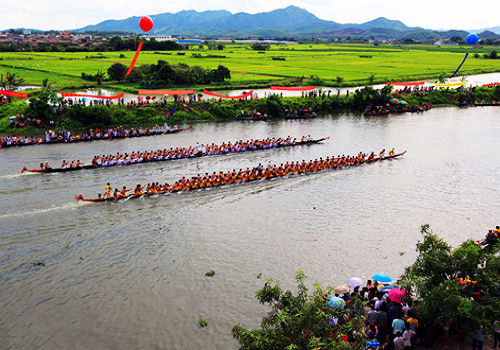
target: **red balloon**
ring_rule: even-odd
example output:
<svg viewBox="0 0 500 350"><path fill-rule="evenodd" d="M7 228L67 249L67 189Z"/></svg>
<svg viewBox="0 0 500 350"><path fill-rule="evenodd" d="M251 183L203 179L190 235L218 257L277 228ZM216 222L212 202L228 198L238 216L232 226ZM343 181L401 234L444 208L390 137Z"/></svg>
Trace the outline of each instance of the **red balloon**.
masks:
<svg viewBox="0 0 500 350"><path fill-rule="evenodd" d="M146 32L150 31L153 27L153 20L148 16L144 16L140 18L139 25L141 29L145 32Z"/></svg>

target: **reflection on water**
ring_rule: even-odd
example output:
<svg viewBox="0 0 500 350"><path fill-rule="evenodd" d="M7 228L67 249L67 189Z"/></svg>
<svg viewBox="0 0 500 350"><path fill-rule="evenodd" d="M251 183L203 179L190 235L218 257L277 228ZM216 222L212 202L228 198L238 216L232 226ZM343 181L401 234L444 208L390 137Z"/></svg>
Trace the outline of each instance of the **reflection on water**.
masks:
<svg viewBox="0 0 500 350"><path fill-rule="evenodd" d="M488 227L496 224L500 210L500 185L498 157L500 126L496 107L463 109L437 109L421 114L366 118L352 115L326 116L314 120L249 123L199 124L191 132L128 140L6 149L0 151L0 288L2 315L0 322L0 348L66 349L70 347L123 349L154 348L182 349L197 348L217 349L235 347L229 331L237 321L248 327L257 325L264 310L253 297L263 282L255 277L260 273L277 278L286 287L292 287L294 271L302 268L312 281L339 284L352 275L366 278L379 271L397 277L415 256L419 225L429 223L433 229L455 245L468 237L480 238ZM102 191L106 182L119 186L155 181L170 182L180 177L215 171L237 169L257 165L392 148L409 151L404 158L362 167L208 190L113 203L85 204L74 202L75 193L90 196ZM332 140L325 144L178 161L47 175L17 175L23 165L34 166L45 160L57 165L61 160L76 157L86 162L95 154L122 152L274 136L300 136L306 134L316 137L330 136ZM208 320L208 327L200 330L197 321L201 314ZM46 267L33 267L34 260L44 260ZM213 279L204 276L211 268L217 272Z"/></svg>

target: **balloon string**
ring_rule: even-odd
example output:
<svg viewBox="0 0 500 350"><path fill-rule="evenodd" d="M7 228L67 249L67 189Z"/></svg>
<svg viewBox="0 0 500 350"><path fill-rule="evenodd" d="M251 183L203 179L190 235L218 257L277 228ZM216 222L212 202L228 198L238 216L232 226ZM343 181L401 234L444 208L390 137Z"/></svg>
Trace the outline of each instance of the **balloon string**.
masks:
<svg viewBox="0 0 500 350"><path fill-rule="evenodd" d="M460 69L466 60L468 56L468 54L467 52L462 62L457 69L450 77L451 78L453 78L457 73Z"/></svg>
<svg viewBox="0 0 500 350"><path fill-rule="evenodd" d="M140 52L142 48L144 42L140 41L137 50L129 68L126 74L125 75L126 77L129 76L129 75L133 69Z"/></svg>

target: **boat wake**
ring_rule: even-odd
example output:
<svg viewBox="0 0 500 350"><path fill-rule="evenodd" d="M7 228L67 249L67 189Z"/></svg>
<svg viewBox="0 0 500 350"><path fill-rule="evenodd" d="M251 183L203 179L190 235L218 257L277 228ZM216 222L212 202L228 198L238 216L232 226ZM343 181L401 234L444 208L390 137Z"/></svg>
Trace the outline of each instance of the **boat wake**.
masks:
<svg viewBox="0 0 500 350"><path fill-rule="evenodd" d="M3 219L17 217L22 217L36 215L43 214L55 211L60 211L76 209L80 207L85 206L91 204L90 202L69 202L63 205L55 207L39 209L32 210L21 212L17 212L1 215L0 214L0 219Z"/></svg>
<svg viewBox="0 0 500 350"><path fill-rule="evenodd" d="M3 175L0 176L0 179L11 179L25 176L29 176L34 175L34 173L30 173L26 172L24 173L19 173Z"/></svg>

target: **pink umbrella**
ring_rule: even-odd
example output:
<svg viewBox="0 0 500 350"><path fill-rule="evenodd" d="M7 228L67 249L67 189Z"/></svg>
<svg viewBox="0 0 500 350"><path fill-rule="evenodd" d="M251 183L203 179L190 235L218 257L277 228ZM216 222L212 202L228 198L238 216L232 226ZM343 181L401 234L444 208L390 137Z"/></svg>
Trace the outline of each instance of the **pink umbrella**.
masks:
<svg viewBox="0 0 500 350"><path fill-rule="evenodd" d="M410 293L403 289L397 288L392 288L388 293L388 298L395 302L400 303L403 301L401 299L404 297L410 296Z"/></svg>

